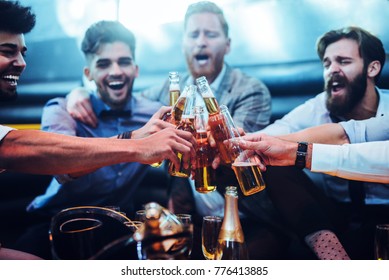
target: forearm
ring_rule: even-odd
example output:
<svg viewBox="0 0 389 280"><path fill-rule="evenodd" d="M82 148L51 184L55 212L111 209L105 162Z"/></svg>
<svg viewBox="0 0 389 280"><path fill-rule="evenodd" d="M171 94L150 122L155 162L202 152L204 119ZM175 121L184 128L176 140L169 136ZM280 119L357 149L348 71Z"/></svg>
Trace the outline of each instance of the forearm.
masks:
<svg viewBox="0 0 389 280"><path fill-rule="evenodd" d="M312 171L324 173L343 178L355 180L383 183L389 183L389 166L388 162L389 154L389 141L382 141L380 142L372 142L356 144L336 146L330 145L314 144L313 148Z"/></svg>
<svg viewBox="0 0 389 280"><path fill-rule="evenodd" d="M132 149L127 141L114 139L92 138L83 138L31 130L32 131L20 131L16 130L10 132L3 140L0 146L0 168L23 172L45 174L70 174L78 172L82 172L125 161L136 160L134 149Z"/></svg>
<svg viewBox="0 0 389 280"><path fill-rule="evenodd" d="M332 123L333 124L326 124L305 129L298 132L285 135L278 137L285 140L298 142L299 141L304 141L312 143L331 144L338 144L338 145L342 144L349 143L348 137L341 125Z"/></svg>

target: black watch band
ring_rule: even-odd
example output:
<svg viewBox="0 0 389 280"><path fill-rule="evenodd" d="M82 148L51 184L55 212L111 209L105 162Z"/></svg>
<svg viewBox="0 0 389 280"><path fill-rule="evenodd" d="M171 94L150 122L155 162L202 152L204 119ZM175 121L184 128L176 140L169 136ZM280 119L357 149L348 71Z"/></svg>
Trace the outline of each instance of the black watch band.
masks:
<svg viewBox="0 0 389 280"><path fill-rule="evenodd" d="M296 154L296 157L295 166L301 169L304 169L306 164L306 158L308 147L308 143L306 142L298 142L298 146Z"/></svg>

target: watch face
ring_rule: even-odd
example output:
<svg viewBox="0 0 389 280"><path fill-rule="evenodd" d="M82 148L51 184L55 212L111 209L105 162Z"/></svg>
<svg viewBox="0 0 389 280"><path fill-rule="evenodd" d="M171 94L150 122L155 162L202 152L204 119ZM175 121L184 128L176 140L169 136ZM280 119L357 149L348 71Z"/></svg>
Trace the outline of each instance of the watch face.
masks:
<svg viewBox="0 0 389 280"><path fill-rule="evenodd" d="M307 142L300 142L299 141L297 150L296 155L296 157L295 166L302 169L305 168L306 160L306 155L308 144Z"/></svg>

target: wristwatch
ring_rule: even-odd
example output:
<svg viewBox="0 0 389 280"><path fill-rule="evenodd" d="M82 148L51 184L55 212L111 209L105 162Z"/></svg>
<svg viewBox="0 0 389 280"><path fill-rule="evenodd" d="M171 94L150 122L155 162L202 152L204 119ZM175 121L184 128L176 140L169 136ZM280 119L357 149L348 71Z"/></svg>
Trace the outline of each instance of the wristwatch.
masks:
<svg viewBox="0 0 389 280"><path fill-rule="evenodd" d="M295 166L301 169L304 169L306 164L306 158L308 147L308 143L306 142L298 142L297 152L296 153L296 157Z"/></svg>

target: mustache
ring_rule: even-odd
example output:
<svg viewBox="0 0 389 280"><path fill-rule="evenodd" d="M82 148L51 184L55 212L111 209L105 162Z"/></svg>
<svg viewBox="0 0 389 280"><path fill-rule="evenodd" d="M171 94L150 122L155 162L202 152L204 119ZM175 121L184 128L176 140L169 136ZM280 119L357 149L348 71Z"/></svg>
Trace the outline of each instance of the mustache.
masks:
<svg viewBox="0 0 389 280"><path fill-rule="evenodd" d="M334 83L336 83L340 85L344 85L349 82L347 78L343 76L338 73L334 73L330 78L326 83L326 84L325 88L330 90L331 89L332 89Z"/></svg>

